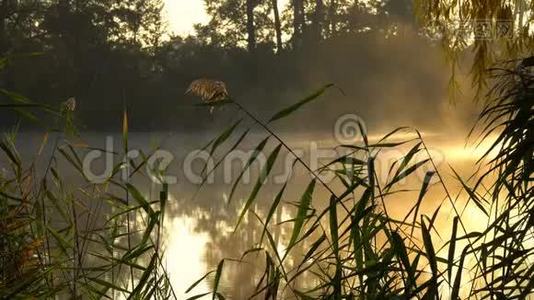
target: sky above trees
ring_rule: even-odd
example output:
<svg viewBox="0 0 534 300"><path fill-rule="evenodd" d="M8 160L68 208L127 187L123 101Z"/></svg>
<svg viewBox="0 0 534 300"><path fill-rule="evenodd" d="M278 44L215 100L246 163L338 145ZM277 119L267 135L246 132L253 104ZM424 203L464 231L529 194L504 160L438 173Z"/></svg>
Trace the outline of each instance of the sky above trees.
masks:
<svg viewBox="0 0 534 300"><path fill-rule="evenodd" d="M197 23L206 23L210 20L205 10L205 5L203 0L165 0L165 10L163 12L168 23L168 30L179 35L186 35L194 33L193 25Z"/></svg>
<svg viewBox="0 0 534 300"><path fill-rule="evenodd" d="M165 0L165 5L164 16L168 24L168 30L172 33L182 36L185 36L190 34L194 34L194 24L199 23L205 24L205 23L209 22L210 18L205 9L205 0ZM281 0L278 4L280 11L288 4L288 0Z"/></svg>

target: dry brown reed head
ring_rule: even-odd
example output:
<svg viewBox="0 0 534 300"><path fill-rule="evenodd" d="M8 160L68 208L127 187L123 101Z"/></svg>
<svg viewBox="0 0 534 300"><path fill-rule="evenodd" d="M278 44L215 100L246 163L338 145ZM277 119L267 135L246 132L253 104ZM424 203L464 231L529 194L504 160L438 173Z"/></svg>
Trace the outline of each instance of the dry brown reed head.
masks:
<svg viewBox="0 0 534 300"><path fill-rule="evenodd" d="M214 102L227 99L229 96L225 83L221 81L203 78L193 81L189 86L185 94L191 94L201 98L203 102Z"/></svg>
<svg viewBox="0 0 534 300"><path fill-rule="evenodd" d="M68 111L72 112L75 110L76 106L76 99L73 97L71 97L64 102L63 101L62 107L64 111Z"/></svg>

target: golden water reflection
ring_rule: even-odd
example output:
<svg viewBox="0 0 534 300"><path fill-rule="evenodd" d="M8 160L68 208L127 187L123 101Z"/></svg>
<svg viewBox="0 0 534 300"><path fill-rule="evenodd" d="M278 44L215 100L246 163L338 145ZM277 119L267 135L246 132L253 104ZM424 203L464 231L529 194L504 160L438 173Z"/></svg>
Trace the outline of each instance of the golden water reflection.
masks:
<svg viewBox="0 0 534 300"><path fill-rule="evenodd" d="M225 195L229 190L229 186L209 186L199 199L192 200L188 196L193 190L184 193L184 187L174 195L172 213L168 213L165 225L166 263L171 276L171 280L179 298L184 298L210 291L210 280L201 282L191 293L186 295L184 290L210 270L214 270L221 259L226 258L239 259L246 250L254 247L262 233L262 226L249 214L239 230L233 231L241 207L236 202L229 206L225 202ZM426 142L432 156L435 156L439 163L438 169L442 174L456 202L455 206L462 209L467 229L480 230L486 226L485 216L475 205L465 205L466 198L463 196L455 197L459 194L460 188L449 169L449 165L455 168L462 177L469 177L475 169L476 161L491 144L483 143L478 146L465 144L465 140L460 137L453 139L435 134L428 134ZM223 291L233 299L242 299L252 294L257 274L261 274L265 258L257 254L247 255L242 264L232 263L226 264L223 280ZM451 203L445 200L443 190L436 188L431 190L421 208L421 213L431 215L440 205L440 215L436 222L439 232L436 236L437 241L444 243L450 235L452 220L455 214ZM386 203L389 214L402 216L417 197L407 194L405 199L401 197L393 203ZM254 209L261 217L266 215L267 205L280 187L266 187L264 199ZM274 238L280 251L284 250L284 243L289 239L290 231L283 226L277 226ZM275 224L291 218L291 210L284 206L275 218ZM302 181L296 183L297 188L293 193L297 198L291 198L291 191L288 198L297 199L306 182ZM321 191L318 191L314 198L321 198Z"/></svg>

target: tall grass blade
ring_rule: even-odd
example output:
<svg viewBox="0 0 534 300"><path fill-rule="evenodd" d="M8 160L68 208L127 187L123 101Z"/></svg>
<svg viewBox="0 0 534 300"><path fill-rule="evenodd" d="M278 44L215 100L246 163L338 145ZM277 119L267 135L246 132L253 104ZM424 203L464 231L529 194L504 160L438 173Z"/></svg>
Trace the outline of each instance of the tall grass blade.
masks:
<svg viewBox="0 0 534 300"><path fill-rule="evenodd" d="M238 176L231 189L228 199L228 203L231 203L231 201L233 197L239 183L241 179L252 164L257 158L259 154L261 154L264 148L268 141L269 137L267 137L259 143L253 151L251 156L248 160L246 164L243 169Z"/></svg>
<svg viewBox="0 0 534 300"><path fill-rule="evenodd" d="M213 294L212 299L215 300L216 296L217 294L218 296L218 291L222 274L223 270L224 262L225 261L224 259L218 264L217 269L215 274L214 285Z"/></svg>
<svg viewBox="0 0 534 300"><path fill-rule="evenodd" d="M266 164L261 171L256 183L246 202L244 207L241 212L236 225L234 231L238 228L243 218L250 207L255 200L261 188L266 180L272 169L276 160L281 149L282 145L280 143L273 151L268 158Z"/></svg>

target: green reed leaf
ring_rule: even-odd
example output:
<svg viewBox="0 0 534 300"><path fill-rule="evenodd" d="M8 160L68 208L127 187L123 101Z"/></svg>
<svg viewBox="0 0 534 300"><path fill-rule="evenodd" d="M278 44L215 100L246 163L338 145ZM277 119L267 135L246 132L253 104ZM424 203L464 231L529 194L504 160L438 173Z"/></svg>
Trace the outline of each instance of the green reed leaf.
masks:
<svg viewBox="0 0 534 300"><path fill-rule="evenodd" d="M299 236L305 221L307 218L307 213L309 209L311 203L316 181L314 178L309 184L301 198L299 206L292 233L287 249L286 256L289 251L295 244Z"/></svg>

